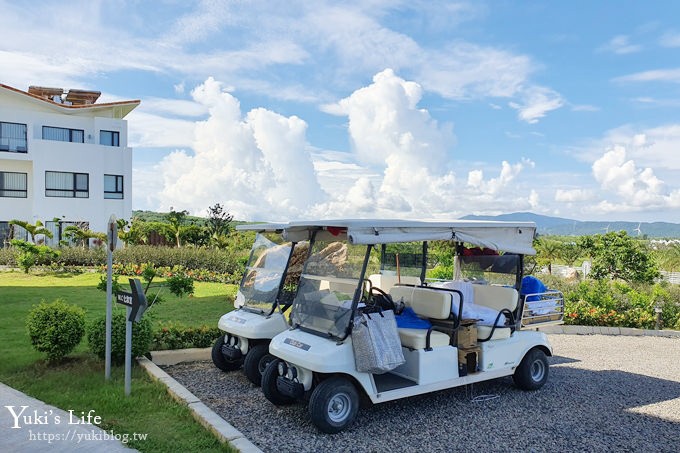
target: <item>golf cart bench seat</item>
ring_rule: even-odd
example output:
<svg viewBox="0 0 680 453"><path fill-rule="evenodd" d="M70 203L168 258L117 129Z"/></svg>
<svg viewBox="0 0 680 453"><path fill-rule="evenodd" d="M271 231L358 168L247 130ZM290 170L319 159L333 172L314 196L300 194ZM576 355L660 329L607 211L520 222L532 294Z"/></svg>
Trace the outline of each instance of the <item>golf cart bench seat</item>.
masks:
<svg viewBox="0 0 680 453"><path fill-rule="evenodd" d="M421 281L419 277L411 276L399 276L386 273L380 273L378 274L373 274L368 277L373 287L376 287L386 292L388 292L394 286L399 284L420 285Z"/></svg>
<svg viewBox="0 0 680 453"><path fill-rule="evenodd" d="M451 315L451 309L452 297L450 293L425 288L410 286L393 286L388 292L396 304L402 301L406 306L411 307L419 317L433 319L448 319ZM402 346L412 349L427 349L429 336L429 347L431 348L450 345L450 336L442 332L430 329L399 328L398 330Z"/></svg>
<svg viewBox="0 0 680 453"><path fill-rule="evenodd" d="M498 311L506 309L514 313L517 307L519 298L519 294L517 290L513 288L502 286L475 284L473 285L474 299L474 303L480 305L488 307ZM477 325L477 336L478 340L493 340L510 338L511 332L511 327L496 327L493 331L492 337L492 326L487 326Z"/></svg>

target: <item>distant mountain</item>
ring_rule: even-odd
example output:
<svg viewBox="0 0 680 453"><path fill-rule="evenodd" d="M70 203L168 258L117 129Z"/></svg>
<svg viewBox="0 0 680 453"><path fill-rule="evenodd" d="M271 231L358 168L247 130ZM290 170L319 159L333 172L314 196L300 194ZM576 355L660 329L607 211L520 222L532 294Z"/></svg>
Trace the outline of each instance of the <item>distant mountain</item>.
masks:
<svg viewBox="0 0 680 453"><path fill-rule="evenodd" d="M680 238L680 224L664 222L636 222L614 221L610 222L592 221L581 221L570 219L540 215L528 212L521 212L517 213L505 214L495 216L483 216L467 215L461 219L480 220L517 221L527 221L536 222L538 233L542 235L582 236L583 235L602 234L608 231L618 231L623 230L632 236L639 236L651 238Z"/></svg>

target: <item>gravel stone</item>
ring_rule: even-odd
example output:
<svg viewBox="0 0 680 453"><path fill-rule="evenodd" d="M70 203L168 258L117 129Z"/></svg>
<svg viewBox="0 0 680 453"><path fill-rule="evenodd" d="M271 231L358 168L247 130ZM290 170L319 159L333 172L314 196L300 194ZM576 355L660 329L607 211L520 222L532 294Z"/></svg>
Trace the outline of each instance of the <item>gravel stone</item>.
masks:
<svg viewBox="0 0 680 453"><path fill-rule="evenodd" d="M444 452L461 451L560 452L619 451L680 452L680 338L608 336L602 335L549 335L555 354L550 360L550 376L545 386L538 391L527 392L516 389L510 377L361 408L354 424L347 430L334 435L323 434L312 425L305 403L278 408L267 401L259 388L252 385L242 372L223 373L210 362L197 362L164 367L167 372L265 452L386 452L403 451Z"/></svg>

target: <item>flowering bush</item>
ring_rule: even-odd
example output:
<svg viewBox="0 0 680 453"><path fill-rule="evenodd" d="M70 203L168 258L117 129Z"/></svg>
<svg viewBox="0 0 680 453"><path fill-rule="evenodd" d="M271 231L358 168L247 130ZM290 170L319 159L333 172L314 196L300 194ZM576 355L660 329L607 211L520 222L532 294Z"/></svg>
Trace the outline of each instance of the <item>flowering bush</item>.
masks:
<svg viewBox="0 0 680 453"><path fill-rule="evenodd" d="M580 283L575 287L562 289L565 295L565 324L601 326L615 326L651 329L655 328L657 318L656 307L661 309L661 322L663 328L677 328L680 324L680 308L677 291L663 284L648 285L634 287L622 282L594 281L589 280Z"/></svg>

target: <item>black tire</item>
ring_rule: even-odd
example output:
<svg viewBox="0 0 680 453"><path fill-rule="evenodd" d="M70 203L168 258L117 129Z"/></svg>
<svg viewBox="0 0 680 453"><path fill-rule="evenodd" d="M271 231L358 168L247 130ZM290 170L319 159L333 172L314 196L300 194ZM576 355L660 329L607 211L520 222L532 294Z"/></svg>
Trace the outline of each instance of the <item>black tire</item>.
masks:
<svg viewBox="0 0 680 453"><path fill-rule="evenodd" d="M226 372L235 370L241 367L243 361L239 360L231 361L226 359L222 353L221 348L224 343L224 335L221 335L215 342L213 346L211 355L214 365L219 369Z"/></svg>
<svg viewBox="0 0 680 453"><path fill-rule="evenodd" d="M547 381L549 374L549 364L545 353L540 349L534 348L527 353L516 370L513 376L513 380L516 386L523 390L533 391L542 387Z"/></svg>
<svg viewBox="0 0 680 453"><path fill-rule="evenodd" d="M279 376L278 365L281 360L275 358L274 360L270 361L262 375L261 385L263 393L268 400L275 405L279 406L292 404L296 401L288 396L281 394L278 390L276 384L277 379Z"/></svg>
<svg viewBox="0 0 680 453"><path fill-rule="evenodd" d="M355 419L359 408L359 395L357 389L351 381L343 377L334 377L325 380L318 384L310 396L309 405L309 412L313 423L320 431L330 434L338 433L351 425Z"/></svg>
<svg viewBox="0 0 680 453"><path fill-rule="evenodd" d="M274 358L274 356L270 355L268 351L268 344L260 344L252 347L246 355L244 362L244 371L249 380L256 386L261 386L262 376L267 366Z"/></svg>

